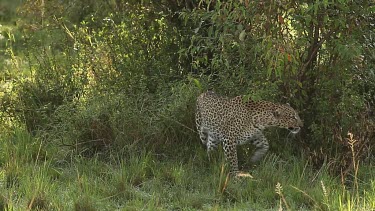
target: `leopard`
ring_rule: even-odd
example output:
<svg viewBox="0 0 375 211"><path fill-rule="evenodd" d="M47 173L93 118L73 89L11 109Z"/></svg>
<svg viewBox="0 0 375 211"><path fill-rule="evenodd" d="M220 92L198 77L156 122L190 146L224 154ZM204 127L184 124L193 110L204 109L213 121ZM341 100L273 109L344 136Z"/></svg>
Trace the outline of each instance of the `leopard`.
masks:
<svg viewBox="0 0 375 211"><path fill-rule="evenodd" d="M229 164L229 175L233 175L236 177L247 177L252 175L238 170L237 146L243 145L249 143L255 145L255 151L250 159L251 163L256 163L262 159L269 149L269 143L263 132L265 128L274 127L285 128L289 130L291 134L295 135L300 131L303 126L303 122L299 116L297 111L288 104L281 104L267 101L247 99L243 96L238 96L231 98L217 94L213 91L207 91L198 96L196 104L196 108L195 117L197 130L202 144L206 146L208 155L221 144L222 145L226 160Z"/></svg>

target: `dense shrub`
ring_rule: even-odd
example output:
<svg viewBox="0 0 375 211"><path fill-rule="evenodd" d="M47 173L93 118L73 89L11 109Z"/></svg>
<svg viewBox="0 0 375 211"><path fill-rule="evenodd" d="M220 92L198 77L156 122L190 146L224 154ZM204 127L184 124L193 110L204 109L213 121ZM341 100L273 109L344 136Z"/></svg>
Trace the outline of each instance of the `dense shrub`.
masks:
<svg viewBox="0 0 375 211"><path fill-rule="evenodd" d="M7 101L14 109L4 108L3 113L11 113L31 131L42 130L64 143L81 151L97 152L112 145L129 146L139 143L149 143L155 149L172 148L177 143L188 143L197 138L194 129L194 110L195 98L202 90L213 89L219 93L231 96L245 94L254 99L262 99L292 104L300 112L306 126L296 139L291 151L306 152L314 163L319 165L328 159L339 166L349 167L350 150L347 133L351 132L358 141L355 146L358 157L371 154L374 134L374 91L375 87L373 39L371 1L361 1L361 5L350 2L305 1L299 3L292 1L275 2L253 1L202 1L164 2L160 4L151 1L69 2L48 1L44 4L35 4L31 0L24 3L19 24L24 33L29 73L15 81L15 93ZM283 149L280 143L273 148Z"/></svg>
<svg viewBox="0 0 375 211"><path fill-rule="evenodd" d="M136 148L141 147L155 150L161 153L165 153L170 150L173 154L177 150L186 149L196 139L194 118L195 104L195 99L198 93L198 89L192 84L187 82L172 86L172 90L158 92L157 95L145 94L132 96L121 93L109 93L103 94L99 92L86 96L86 100L61 106L57 109L52 117L54 120L51 130L47 132L46 136L48 140L52 140L59 145L66 146L80 154L88 156L94 153L103 152L110 149ZM177 145L182 148L170 149L174 145Z"/></svg>
<svg viewBox="0 0 375 211"><path fill-rule="evenodd" d="M180 50L181 54L191 59L193 68L198 74L211 76L209 86L224 92L249 93L250 97L268 99L281 102L288 102L300 111L305 124L300 137L295 145L298 151L303 147L315 164L320 164L324 161L331 160L338 168L351 166L347 159L351 159L347 136L349 131L359 140L355 147L359 150L368 150L357 155L369 155L372 150L374 132L374 117L372 113L374 96L372 84L375 80L373 73L373 57L374 51L370 49L373 44L371 26L373 19L370 1L363 1L361 6L351 2L321 2L307 1L298 3L291 1L275 2L253 1L201 1L192 11L184 11L181 17L192 29L190 47Z"/></svg>

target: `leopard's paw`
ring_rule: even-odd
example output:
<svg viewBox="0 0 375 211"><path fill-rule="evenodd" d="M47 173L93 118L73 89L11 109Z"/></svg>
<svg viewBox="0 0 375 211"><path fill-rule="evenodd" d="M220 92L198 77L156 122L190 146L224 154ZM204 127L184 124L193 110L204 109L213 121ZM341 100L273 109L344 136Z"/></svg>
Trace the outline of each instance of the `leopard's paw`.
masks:
<svg viewBox="0 0 375 211"><path fill-rule="evenodd" d="M251 174L243 172L238 172L236 175L237 178L245 178L245 177L249 178L253 178L253 176Z"/></svg>

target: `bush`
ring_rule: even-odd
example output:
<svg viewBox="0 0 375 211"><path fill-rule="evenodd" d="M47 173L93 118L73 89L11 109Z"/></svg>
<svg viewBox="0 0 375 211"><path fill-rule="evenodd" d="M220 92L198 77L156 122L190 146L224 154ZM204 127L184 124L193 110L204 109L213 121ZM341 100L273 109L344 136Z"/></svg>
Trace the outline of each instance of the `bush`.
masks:
<svg viewBox="0 0 375 211"><path fill-rule="evenodd" d="M26 41L28 63L31 74L15 82L16 95L9 98L13 109L4 110L25 123L29 131L52 129L56 140L62 140L70 146L82 146L81 152L89 148L90 154L109 145L122 146L145 142L147 146L158 146L153 149L173 148L176 144L188 143L198 137L194 133L194 103L200 91L211 89L228 96L247 94L250 98L289 103L298 110L306 125L290 151L299 152L302 148L317 165L328 159L332 159L341 166L347 167L346 157L349 152L346 139L349 131L362 142L356 148L369 150L374 135L372 110L375 79L373 72L373 56L371 24L373 19L369 10L364 5L371 5L369 1L364 1L362 6L348 2L307 2L296 5L291 2L261 2L253 1L225 2L204 0L197 4L190 2L189 9L182 12L178 21L165 2L161 5L150 2L129 2L117 1L106 4L101 2L92 3L81 16L77 13L85 4L75 2L74 7L66 7L67 2L57 6L56 1L51 1L43 6L26 1L22 15L30 18L19 23L28 34ZM45 15L41 19L34 14L45 14L56 12L55 18ZM169 4L175 9L182 5ZM360 27L355 27L357 22L361 22ZM280 145L275 149L284 149Z"/></svg>
<svg viewBox="0 0 375 211"><path fill-rule="evenodd" d="M53 129L47 133L48 140L55 140L56 142L65 146L69 146L78 153L85 155L93 155L93 153L102 152L109 149L119 149L135 147L147 148L163 153L172 150L169 154L173 156L173 146L177 145L181 147L179 150L183 149L183 146L189 146L192 141L196 141L194 114L195 108L195 101L198 91L194 84L188 83L181 83L173 86L173 88L167 91L163 89L155 95L147 94L132 96L121 93L116 93L103 95L98 92L90 96L86 96L86 100L76 103L72 103L61 106L56 110L52 118L54 121L52 125Z"/></svg>
<svg viewBox="0 0 375 211"><path fill-rule="evenodd" d="M373 33L370 29L373 18L366 6L359 6L350 2L337 2L330 4L322 2L307 2L296 5L290 2L280 4L276 2L240 1L236 2L212 1L201 1L192 11L184 11L181 16L191 30L191 43L189 47L180 50L181 55L192 60L192 67L197 74L206 76L210 79L208 83L210 87L228 95L246 93L253 98L271 99L280 102L288 102L299 111L305 125L296 144L292 145L295 151L301 151L301 145L315 164L320 165L327 159L332 160L336 164L334 169L348 168L351 164L346 161L350 152L346 138L349 131L359 138L358 149L369 149L365 154L369 155L373 133L373 114L369 113L374 93L366 88L375 81L372 62L373 50L369 50L370 41ZM363 23L359 28L354 25L356 21ZM363 5L371 5L370 1L363 1Z"/></svg>

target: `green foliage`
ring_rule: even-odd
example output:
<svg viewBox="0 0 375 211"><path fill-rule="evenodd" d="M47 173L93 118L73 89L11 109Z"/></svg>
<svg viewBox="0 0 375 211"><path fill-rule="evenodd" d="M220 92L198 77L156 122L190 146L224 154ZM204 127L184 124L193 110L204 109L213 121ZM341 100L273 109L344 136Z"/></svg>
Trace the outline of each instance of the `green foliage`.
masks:
<svg viewBox="0 0 375 211"><path fill-rule="evenodd" d="M288 102L301 111L301 115L305 123L300 139L310 143L306 145L305 150L310 153L317 163L321 163L327 158L346 160L346 158L338 158L338 154L344 157L348 150L345 141L346 133L351 132L365 139L361 145L371 148L372 142L374 123L373 116L369 111L373 105L374 94L373 60L374 51L369 49L372 44L372 35L373 7L370 1L361 1L361 5L352 2L340 1L307 1L299 3L293 1L273 2L247 1L215 1L203 0L191 11L184 11L181 17L192 30L190 46L180 50L180 54L191 59L193 68L199 75L209 75L209 87L225 93L240 93L247 92L249 97L256 99L259 97L265 99L269 98L275 101ZM338 162L338 166L345 165L346 162Z"/></svg>
<svg viewBox="0 0 375 211"><path fill-rule="evenodd" d="M52 24L59 25L60 30L66 35L70 42L71 46L71 50L75 52L78 60L72 64L74 71L88 77L96 88L101 89L130 93L155 92L160 84L182 78L179 66L177 51L180 44L179 33L175 27L170 24L163 12L159 12L151 5L130 4L118 11L105 7L103 14L87 15L80 23L68 22L63 19L51 20ZM102 6L101 3L94 3L93 6Z"/></svg>
<svg viewBox="0 0 375 211"><path fill-rule="evenodd" d="M169 151L171 145L177 144L181 147L186 146L183 150L190 151L187 147L191 142L196 140L194 116L195 107L194 103L197 95L197 89L190 83L181 83L181 85L177 85L169 91L162 91L158 92L158 96L166 96L163 98L157 98L153 95L147 94L133 96L117 93L112 94L108 93L103 94L96 92L86 96L84 101L69 104L61 106L56 110L51 118L55 121L50 124L51 129L45 133L49 140L67 146L79 153L92 156L96 152L102 152L111 148L116 148L118 149L132 147L145 146L158 151ZM172 150L170 153L176 152Z"/></svg>
<svg viewBox="0 0 375 211"><path fill-rule="evenodd" d="M81 92L82 83L77 83L78 78L73 77L73 73L69 67L65 66L64 61L59 61L62 63L55 63L57 62L54 57L45 52L43 54L43 61L39 61L36 68L30 67L32 72L34 69L36 73L32 73L33 79L27 79L25 80L21 78L12 91L16 93L15 98L10 98L9 106L6 111L10 116L16 116L21 121L25 123L27 129L31 132L41 129L46 129L49 122L50 124L50 117L58 107L68 102L72 102L74 98L78 97Z"/></svg>
<svg viewBox="0 0 375 211"><path fill-rule="evenodd" d="M6 21L0 28L0 69L0 121L0 209L71 210L139 209L156 210L266 209L369 210L375 207L372 163L375 125L374 114L375 97L374 12L372 1L243 1L184 0L180 1L59 1L20 1L19 18L14 25L16 1L0 2L0 21ZM291 140L284 131L266 131L271 142L271 154L252 173L255 179L234 183L226 178L227 172L221 150L211 164L207 161L205 149L201 148L195 129L194 115L196 97L202 92L210 89L229 96L244 94L246 98L270 100L276 102L288 102L300 111L306 125L300 135ZM252 150L245 149L240 153L241 163L245 169L251 168L248 159Z"/></svg>
<svg viewBox="0 0 375 211"><path fill-rule="evenodd" d="M5 0L0 2L0 22L7 22L14 21L16 14L17 7L22 4L23 0L14 0L16 1L9 0Z"/></svg>

